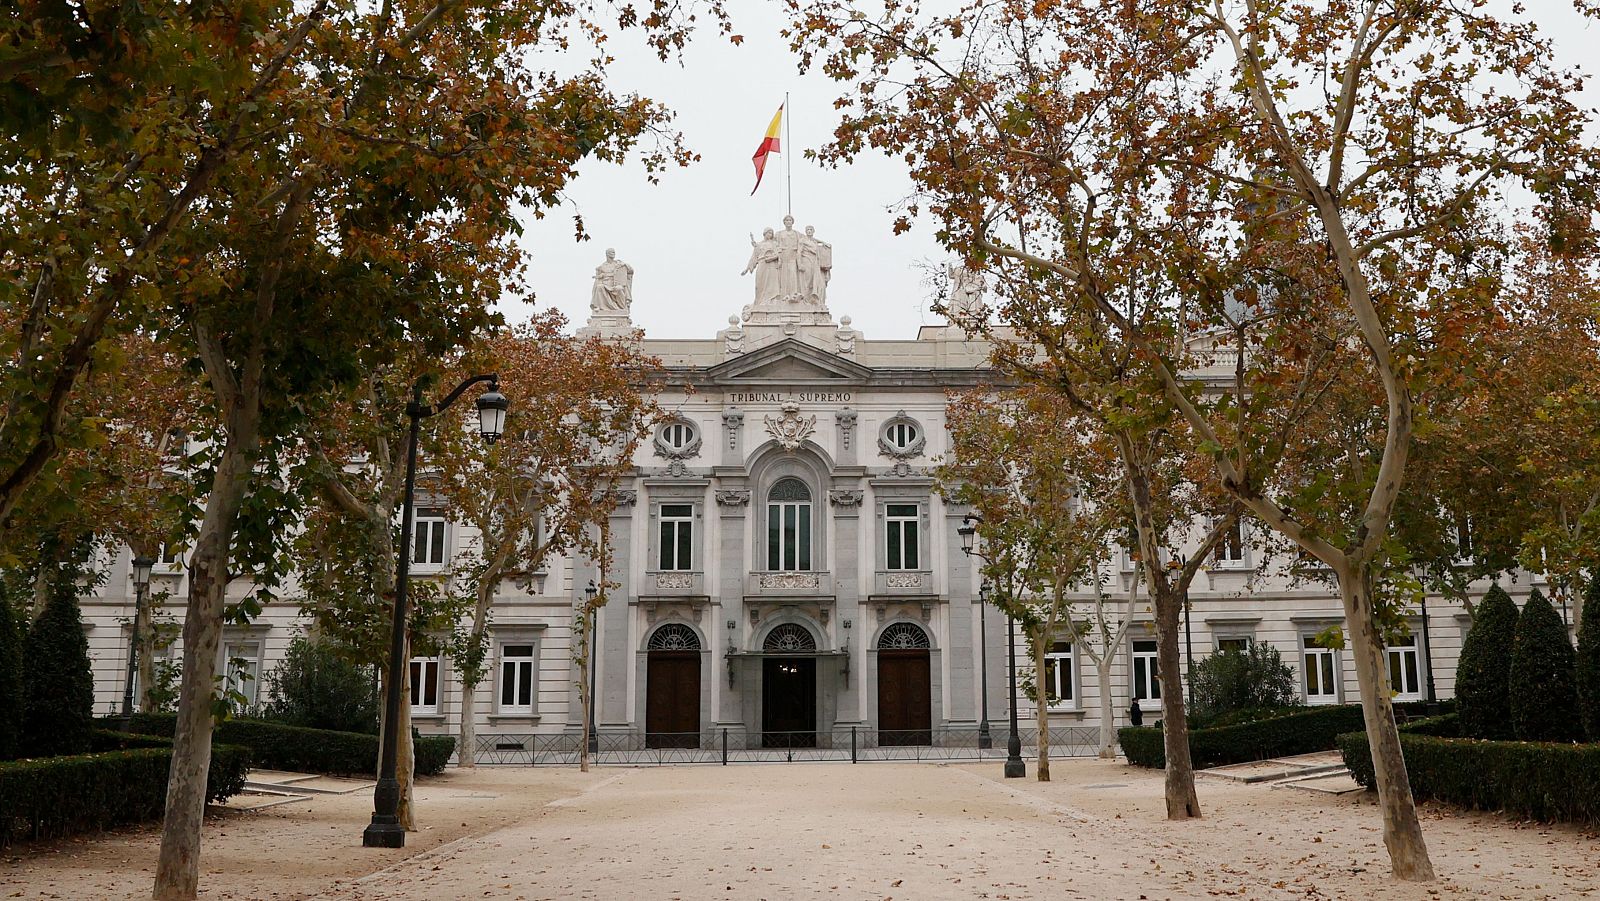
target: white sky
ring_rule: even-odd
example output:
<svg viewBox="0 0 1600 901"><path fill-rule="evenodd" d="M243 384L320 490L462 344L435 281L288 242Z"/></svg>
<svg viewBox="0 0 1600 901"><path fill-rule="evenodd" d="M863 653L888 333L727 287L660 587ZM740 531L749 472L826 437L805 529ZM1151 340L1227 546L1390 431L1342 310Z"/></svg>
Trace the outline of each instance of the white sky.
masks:
<svg viewBox="0 0 1600 901"><path fill-rule="evenodd" d="M778 33L784 20L775 2L736 0L733 30L746 38L740 47L705 31L688 48L681 63L660 63L636 41L618 42L611 84L619 92L637 92L665 104L677 114L675 126L703 160L686 169L668 169L655 186L648 183L642 166L585 162L569 191L570 204L537 221L525 216L522 244L531 256L529 280L539 307L556 306L577 326L587 320L593 270L610 246L635 269L633 319L651 338L709 338L753 298L752 277L739 275L750 253L748 233L782 225L786 157L792 167L795 226L815 225L817 236L835 246L829 305L834 316L851 315L854 326L871 339L913 338L919 325L943 321L928 311L932 291L924 279L928 267L946 259L925 220L906 235L892 235L893 207L909 192L910 183L902 163L872 153L837 171L804 160L799 152L825 143L839 119L832 105L842 86L816 73L800 76L796 60ZM1555 41L1559 62L1593 72L1600 55L1600 28L1575 14L1567 0L1531 0L1526 4ZM765 179L754 198L752 155L786 90L791 94L786 152L770 157ZM573 241L572 214L582 212L591 241ZM502 310L512 320L526 315L524 304L508 302ZM1600 88L1590 85L1585 93L1588 107L1600 105Z"/></svg>

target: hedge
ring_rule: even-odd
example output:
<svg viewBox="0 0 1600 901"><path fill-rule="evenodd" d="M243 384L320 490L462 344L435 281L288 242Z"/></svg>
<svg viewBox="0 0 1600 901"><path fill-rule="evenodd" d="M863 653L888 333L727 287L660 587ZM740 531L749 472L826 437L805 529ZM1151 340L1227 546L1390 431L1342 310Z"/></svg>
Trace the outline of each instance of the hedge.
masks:
<svg viewBox="0 0 1600 901"><path fill-rule="evenodd" d="M1519 613L1515 604L1500 585L1494 585L1482 598L1474 611L1472 624L1464 642L1458 660L1455 689L1464 734L1485 738L1512 738L1509 680L1512 651Z"/></svg>
<svg viewBox="0 0 1600 901"><path fill-rule="evenodd" d="M1580 714L1589 742L1600 742L1600 565L1590 567L1591 576L1585 593L1577 642L1575 673Z"/></svg>
<svg viewBox="0 0 1600 901"><path fill-rule="evenodd" d="M1400 738L1412 792L1416 798L1438 800L1473 809L1499 811L1534 820L1600 824L1600 744L1558 744L1440 737L1403 729ZM1370 789L1375 783L1370 749L1364 732L1340 735L1338 745L1355 781Z"/></svg>
<svg viewBox="0 0 1600 901"><path fill-rule="evenodd" d="M1582 738L1583 731L1575 681L1575 654L1566 624L1540 591L1534 589L1523 607L1515 628L1508 683L1512 725L1517 740L1565 742Z"/></svg>
<svg viewBox="0 0 1600 901"><path fill-rule="evenodd" d="M1341 733L1364 729L1361 706L1353 704L1297 709L1279 716L1223 727L1191 729L1189 734L1192 763L1197 769L1335 749ZM1163 734L1159 727L1126 727L1119 730L1119 742L1129 764L1162 769L1165 765ZM1397 714L1419 715L1426 705L1422 703L1396 704Z"/></svg>
<svg viewBox="0 0 1600 901"><path fill-rule="evenodd" d="M172 756L171 747L135 747L125 750L0 763L0 849L18 840L55 838L120 825L158 819L163 815ZM241 791L251 762L248 750L221 744L213 748L206 799L216 803ZM128 743L136 745L155 741L147 737L131 736ZM113 743L117 740L97 734L94 741Z"/></svg>
<svg viewBox="0 0 1600 901"><path fill-rule="evenodd" d="M216 724L213 741L250 748L255 765L263 768L336 775L373 776L378 758L379 738L375 735L306 728L247 718L231 718ZM428 736L415 738L416 774L436 775L442 772L454 750L456 738L452 736ZM136 714L128 725L129 732L170 737L175 732L176 716L171 714Z"/></svg>

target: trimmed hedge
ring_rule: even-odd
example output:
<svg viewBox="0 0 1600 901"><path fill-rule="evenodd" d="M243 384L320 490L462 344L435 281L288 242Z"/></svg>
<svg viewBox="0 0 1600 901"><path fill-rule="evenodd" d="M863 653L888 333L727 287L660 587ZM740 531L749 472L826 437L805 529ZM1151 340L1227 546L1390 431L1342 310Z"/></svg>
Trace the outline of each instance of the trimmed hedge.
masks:
<svg viewBox="0 0 1600 901"><path fill-rule="evenodd" d="M163 815L172 756L171 747L134 747L126 750L0 763L0 849L18 840L55 838L120 825L158 819ZM207 801L223 801L242 790L250 763L249 751L239 747L215 746L207 786ZM150 743L149 737L130 736L130 744ZM117 740L97 733L94 742L113 742Z"/></svg>
<svg viewBox="0 0 1600 901"><path fill-rule="evenodd" d="M1542 743L1439 737L1406 727L1399 736L1414 797L1437 800L1473 809L1497 811L1536 820L1600 824L1600 745ZM1357 782L1369 789L1376 784L1366 734L1358 732L1339 736L1339 747L1346 765Z"/></svg>
<svg viewBox="0 0 1600 901"><path fill-rule="evenodd" d="M1575 654L1566 625L1542 593L1534 588L1517 621L1511 657L1509 680L1510 713L1516 738L1521 740L1563 742L1581 738L1582 731L1575 679Z"/></svg>
<svg viewBox="0 0 1600 901"><path fill-rule="evenodd" d="M1455 691L1464 734L1484 738L1512 738L1509 683L1512 649L1519 614L1515 603L1500 585L1493 585L1481 599L1474 612L1472 624L1459 655Z"/></svg>
<svg viewBox="0 0 1600 901"><path fill-rule="evenodd" d="M1356 704L1297 709L1279 716L1228 726L1189 730L1192 764L1197 769L1335 749L1341 733L1364 729L1361 707ZM1130 764L1153 768L1165 768L1165 758L1162 729L1154 727L1126 727L1118 730L1119 742ZM1397 714L1418 715L1426 708L1424 703L1395 704Z"/></svg>
<svg viewBox="0 0 1600 901"><path fill-rule="evenodd" d="M379 739L375 735L306 728L247 718L231 718L216 724L212 741L250 748L255 765L265 768L302 772L371 777L377 766ZM454 750L456 739L452 736L414 737L417 775L436 775L442 772ZM129 732L172 737L176 726L176 716L171 714L137 714L130 719Z"/></svg>
<svg viewBox="0 0 1600 901"><path fill-rule="evenodd" d="M22 741L17 754L35 758L80 754L89 749L94 725L93 717L94 687L86 637L76 596L77 582L62 576L53 587L43 609L29 629L23 651Z"/></svg>
<svg viewBox="0 0 1600 901"><path fill-rule="evenodd" d="M1600 742L1600 566L1590 566L1591 577L1585 593L1577 641L1575 673L1581 717L1588 739L1592 742Z"/></svg>

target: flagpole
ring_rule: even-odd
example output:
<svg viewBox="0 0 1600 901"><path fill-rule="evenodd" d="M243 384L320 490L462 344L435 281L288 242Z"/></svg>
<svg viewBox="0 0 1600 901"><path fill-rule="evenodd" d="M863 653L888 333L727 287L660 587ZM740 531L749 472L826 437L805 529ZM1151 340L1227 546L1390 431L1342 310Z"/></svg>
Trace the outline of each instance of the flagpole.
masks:
<svg viewBox="0 0 1600 901"><path fill-rule="evenodd" d="M793 150L791 125L792 115L789 92L786 91L784 105L785 116L784 121L785 134L783 155L786 168L786 214L792 216L792 158Z"/></svg>

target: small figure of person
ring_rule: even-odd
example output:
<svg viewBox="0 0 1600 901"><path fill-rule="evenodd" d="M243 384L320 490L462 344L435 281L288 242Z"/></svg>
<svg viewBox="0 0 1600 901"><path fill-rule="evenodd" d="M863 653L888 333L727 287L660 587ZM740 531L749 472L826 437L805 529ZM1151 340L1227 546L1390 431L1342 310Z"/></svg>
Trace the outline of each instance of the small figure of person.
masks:
<svg viewBox="0 0 1600 901"><path fill-rule="evenodd" d="M1139 699L1134 696L1129 709L1129 721L1132 726L1142 726L1143 722L1143 713L1139 703Z"/></svg>

